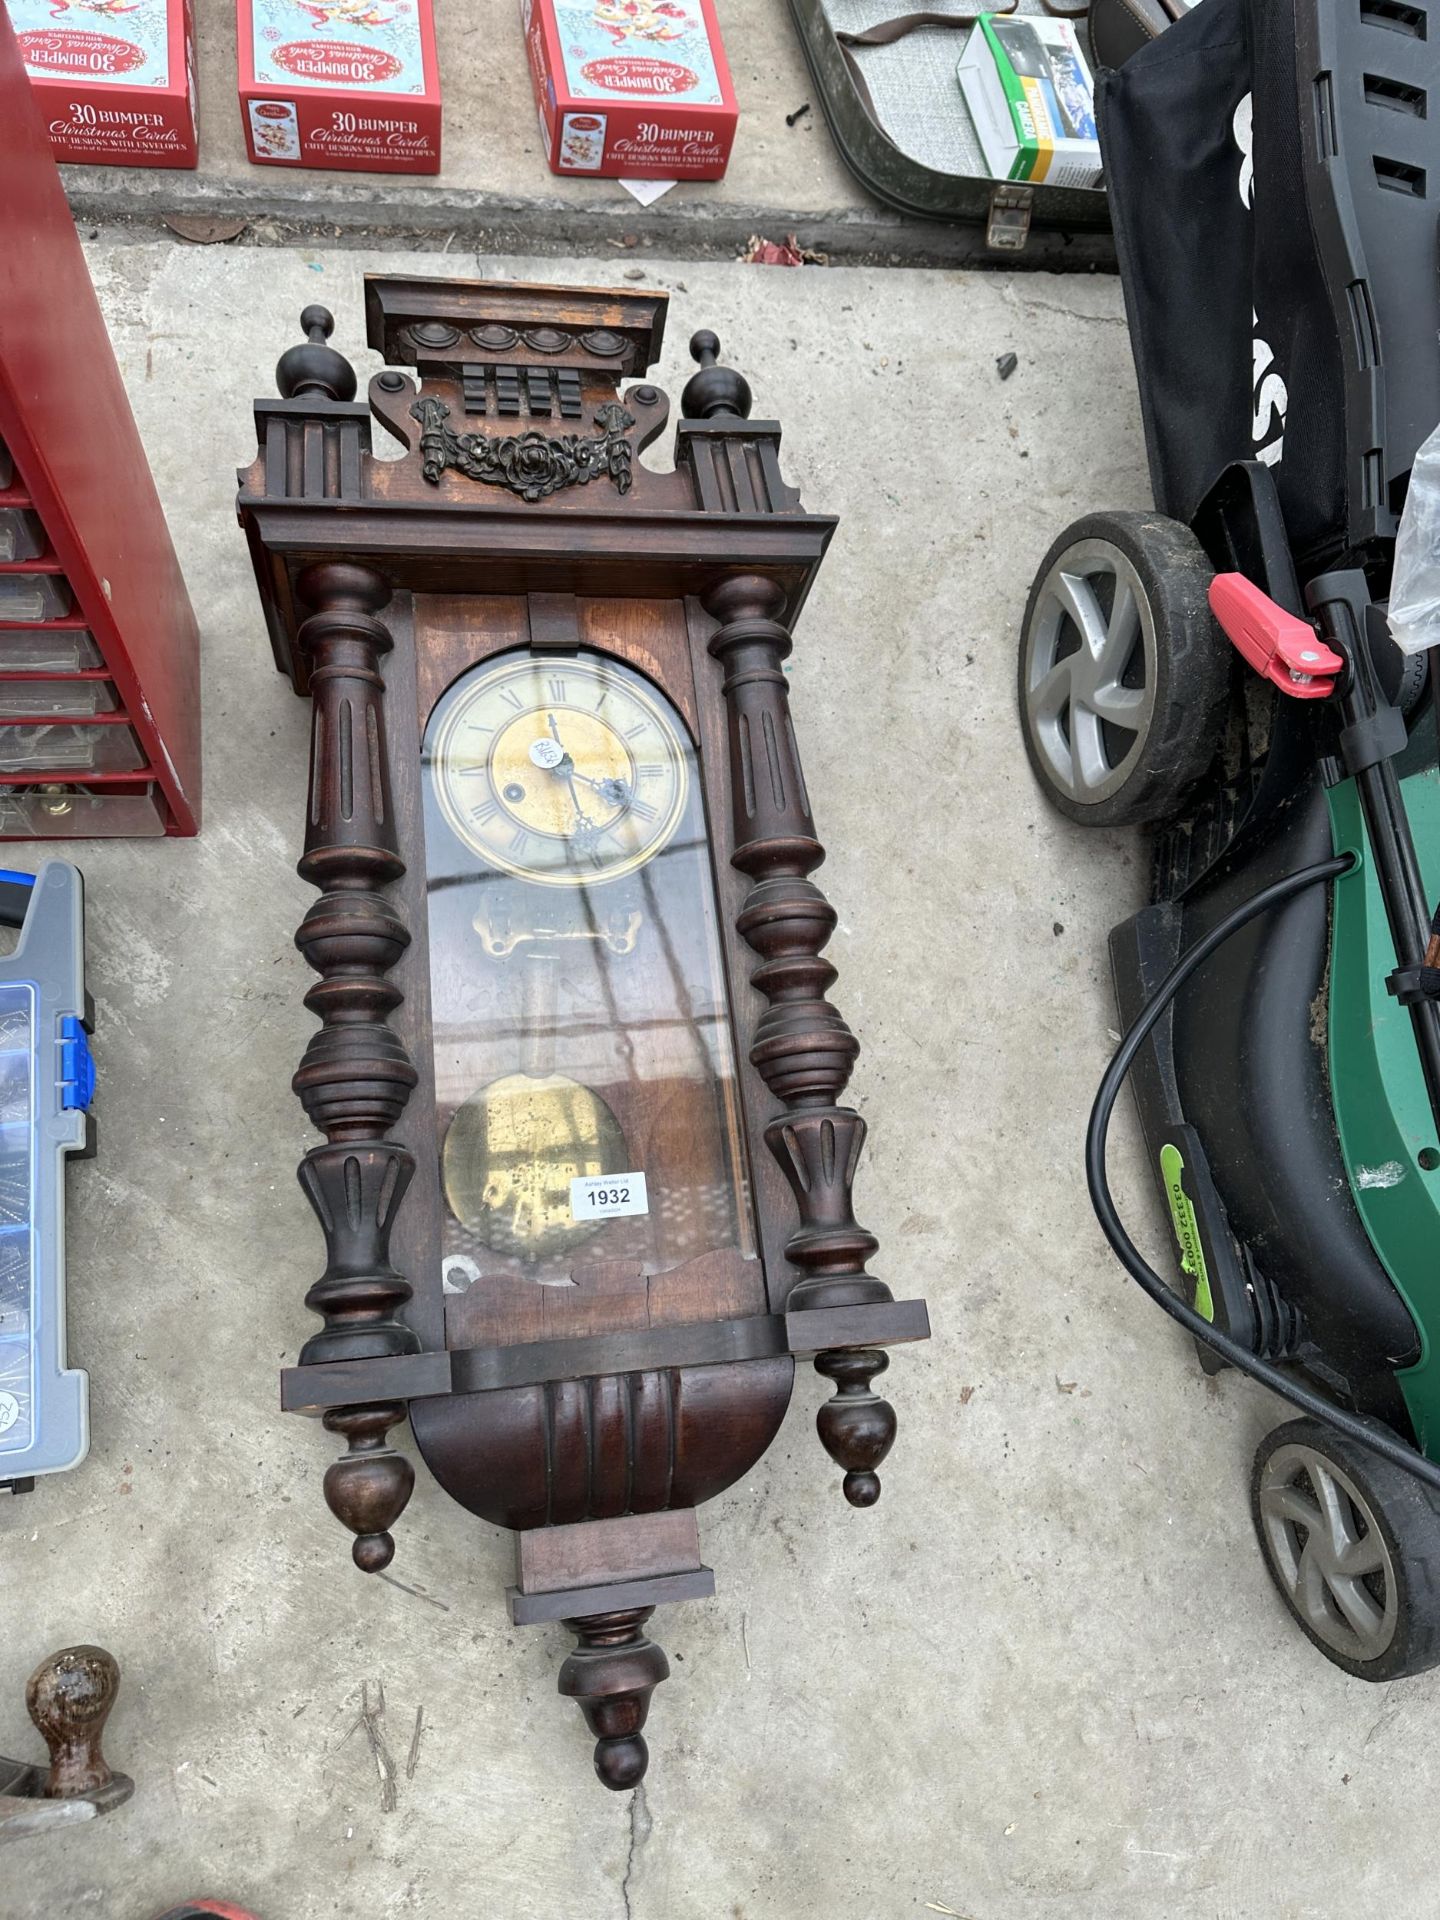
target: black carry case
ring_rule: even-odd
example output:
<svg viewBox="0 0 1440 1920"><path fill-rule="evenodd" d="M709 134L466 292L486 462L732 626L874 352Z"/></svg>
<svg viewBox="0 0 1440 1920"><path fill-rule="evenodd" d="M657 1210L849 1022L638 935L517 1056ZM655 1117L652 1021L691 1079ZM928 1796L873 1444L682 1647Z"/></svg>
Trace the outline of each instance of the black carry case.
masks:
<svg viewBox="0 0 1440 1920"><path fill-rule="evenodd" d="M1274 472L1292 551L1303 567L1335 564L1393 536L1415 450L1440 418L1440 283L1437 279L1437 202L1440 168L1430 125L1440 112L1440 0L1204 0L1196 10L1097 84L1097 113L1157 507L1188 523L1226 466L1259 458Z"/></svg>

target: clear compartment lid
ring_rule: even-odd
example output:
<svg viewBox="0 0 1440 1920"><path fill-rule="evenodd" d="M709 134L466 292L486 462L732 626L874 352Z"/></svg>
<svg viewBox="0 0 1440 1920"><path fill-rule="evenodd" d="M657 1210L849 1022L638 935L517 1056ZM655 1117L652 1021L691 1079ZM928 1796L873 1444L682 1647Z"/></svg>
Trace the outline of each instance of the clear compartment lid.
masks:
<svg viewBox="0 0 1440 1920"><path fill-rule="evenodd" d="M104 663L99 648L87 630L18 626L0 629L0 673L21 672L72 673L101 667Z"/></svg>
<svg viewBox="0 0 1440 1920"><path fill-rule="evenodd" d="M0 621L25 625L64 617L70 612L71 598L69 584L62 576L46 573L0 573Z"/></svg>

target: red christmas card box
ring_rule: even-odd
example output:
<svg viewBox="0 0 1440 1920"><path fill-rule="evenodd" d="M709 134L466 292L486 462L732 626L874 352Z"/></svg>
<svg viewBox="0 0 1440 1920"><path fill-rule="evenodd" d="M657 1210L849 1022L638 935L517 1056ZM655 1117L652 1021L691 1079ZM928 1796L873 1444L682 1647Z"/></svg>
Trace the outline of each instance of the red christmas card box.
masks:
<svg viewBox="0 0 1440 1920"><path fill-rule="evenodd" d="M441 105L431 0L237 0L240 100L248 157L256 164L381 172L434 173L440 171Z"/></svg>
<svg viewBox="0 0 1440 1920"><path fill-rule="evenodd" d="M555 173L713 181L725 175L739 116L712 0L521 0L526 42L549 164Z"/></svg>
<svg viewBox="0 0 1440 1920"><path fill-rule="evenodd" d="M194 35L190 0L5 0L27 72L42 107L54 156L59 161L192 169L197 165Z"/></svg>

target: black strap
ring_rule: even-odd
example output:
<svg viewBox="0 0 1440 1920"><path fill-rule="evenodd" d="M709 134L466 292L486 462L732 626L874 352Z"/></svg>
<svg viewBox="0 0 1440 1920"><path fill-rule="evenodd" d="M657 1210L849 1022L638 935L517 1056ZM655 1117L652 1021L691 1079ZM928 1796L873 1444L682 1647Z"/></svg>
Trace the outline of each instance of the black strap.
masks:
<svg viewBox="0 0 1440 1920"><path fill-rule="evenodd" d="M842 46L880 46L892 44L923 25L947 28L972 27L976 22L980 13L957 13L922 10L893 17L861 30L835 30L835 37ZM1078 0L1071 6L1059 4L1057 0L1043 0L1047 14L1062 18L1081 18L1088 12L1090 0ZM1009 16L1016 12L1020 0L1008 0L1008 3L979 9L993 16Z"/></svg>
<svg viewBox="0 0 1440 1920"><path fill-rule="evenodd" d="M880 46L893 44L921 26L935 26L947 28L972 27L978 18L977 12L964 14L917 11L879 22L866 29L850 31L836 30L835 37L842 46ZM982 10L1000 14L1012 14L1018 6L1018 0L1009 0L1009 4Z"/></svg>

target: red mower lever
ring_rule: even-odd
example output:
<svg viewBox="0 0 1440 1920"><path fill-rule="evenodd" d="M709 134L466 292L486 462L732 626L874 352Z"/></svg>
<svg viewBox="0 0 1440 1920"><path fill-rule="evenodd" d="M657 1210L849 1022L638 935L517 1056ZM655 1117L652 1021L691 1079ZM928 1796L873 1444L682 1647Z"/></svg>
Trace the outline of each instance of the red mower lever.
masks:
<svg viewBox="0 0 1440 1920"><path fill-rule="evenodd" d="M1284 610L1244 575L1234 572L1216 575L1209 586L1209 603L1217 622L1249 665L1283 692L1295 699L1321 699L1335 692L1334 676L1341 672L1346 662L1319 639L1311 625Z"/></svg>

